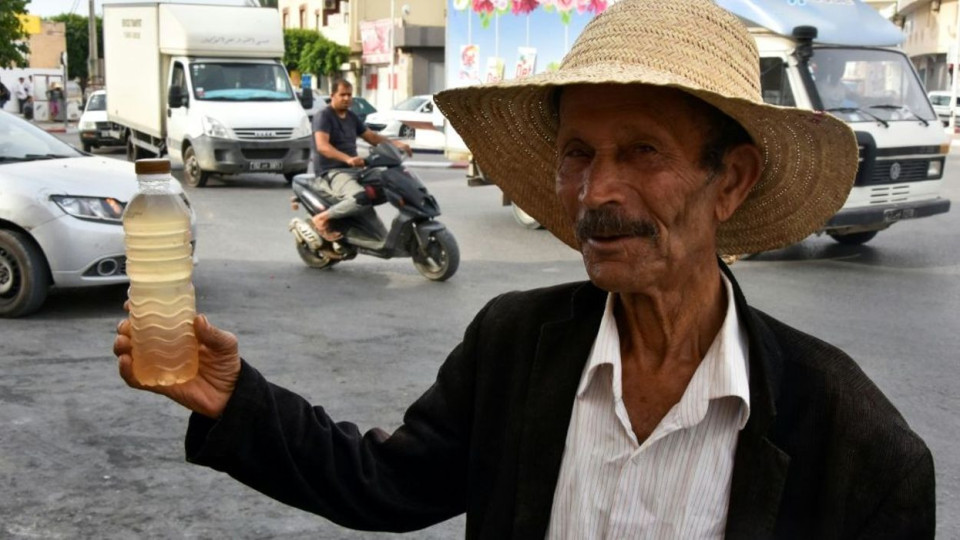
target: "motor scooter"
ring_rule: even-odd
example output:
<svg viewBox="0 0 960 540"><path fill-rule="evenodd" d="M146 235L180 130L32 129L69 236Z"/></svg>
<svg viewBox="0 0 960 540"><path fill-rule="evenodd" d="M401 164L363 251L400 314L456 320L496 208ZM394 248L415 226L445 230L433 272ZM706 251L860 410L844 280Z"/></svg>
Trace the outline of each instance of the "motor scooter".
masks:
<svg viewBox="0 0 960 540"><path fill-rule="evenodd" d="M459 263L459 250L455 238L445 225L434 219L441 214L436 200L413 172L403 167L403 156L396 147L388 143L381 143L370 150L358 180L365 189L364 194L371 204L355 214L330 222L331 228L343 235L337 241L330 241L321 237L310 221L294 217L288 226L296 241L296 248L302 260L309 266L316 268L327 268L361 254L387 259L398 257L412 257L415 268L429 280L442 281L451 277L457 270ZM301 204L310 216L320 213L341 200L330 189L328 183L310 174L301 174L294 177L292 184L294 195L290 201L295 211ZM388 202L399 210L389 229L385 228L374 207Z"/></svg>

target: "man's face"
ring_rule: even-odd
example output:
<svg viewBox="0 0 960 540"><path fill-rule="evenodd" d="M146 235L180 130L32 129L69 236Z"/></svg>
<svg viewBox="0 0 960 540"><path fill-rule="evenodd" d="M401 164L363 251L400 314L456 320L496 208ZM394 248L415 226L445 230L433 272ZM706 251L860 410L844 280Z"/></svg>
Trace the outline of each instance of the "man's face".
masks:
<svg viewBox="0 0 960 540"><path fill-rule="evenodd" d="M687 97L672 89L638 85L584 85L565 88L561 98L559 112L557 193L568 216L576 226L587 273L592 281L605 290L624 293L644 291L681 278L683 271L714 258L719 189L709 173L699 165L704 129Z"/></svg>
<svg viewBox="0 0 960 540"><path fill-rule="evenodd" d="M330 106L335 110L339 112L344 112L348 110L352 102L352 90L351 86L340 84L331 96Z"/></svg>

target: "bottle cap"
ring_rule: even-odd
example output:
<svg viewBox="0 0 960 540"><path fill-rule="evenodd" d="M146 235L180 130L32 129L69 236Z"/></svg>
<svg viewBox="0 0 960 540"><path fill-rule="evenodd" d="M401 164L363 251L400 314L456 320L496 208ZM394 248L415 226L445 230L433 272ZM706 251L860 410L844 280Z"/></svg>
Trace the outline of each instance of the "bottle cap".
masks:
<svg viewBox="0 0 960 540"><path fill-rule="evenodd" d="M170 161L167 159L140 159L135 162L135 170L136 174L166 174L170 173L171 169Z"/></svg>

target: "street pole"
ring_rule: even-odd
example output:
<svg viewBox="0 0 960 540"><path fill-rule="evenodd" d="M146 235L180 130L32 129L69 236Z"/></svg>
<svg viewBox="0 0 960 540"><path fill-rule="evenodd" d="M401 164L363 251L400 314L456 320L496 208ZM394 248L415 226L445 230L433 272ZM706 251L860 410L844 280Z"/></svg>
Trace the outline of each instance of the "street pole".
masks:
<svg viewBox="0 0 960 540"><path fill-rule="evenodd" d="M63 74L62 103L58 103L58 108L61 104L63 109L62 112L65 132L68 128L68 114L67 107L68 99L67 101L68 91L68 55L66 51L61 53L62 66Z"/></svg>
<svg viewBox="0 0 960 540"><path fill-rule="evenodd" d="M395 49L395 33L396 29L395 12L395 0L391 0L390 5L390 20L391 24L390 31L390 78L389 83L391 91L391 108L392 110L396 103L395 97L396 91L396 85L395 60L396 56Z"/></svg>
<svg viewBox="0 0 960 540"><path fill-rule="evenodd" d="M88 35L88 84L97 85L99 81L98 64L98 49L97 30L94 0L89 0Z"/></svg>
<svg viewBox="0 0 960 540"><path fill-rule="evenodd" d="M955 39L952 58L948 59L953 65L950 99L950 118L948 126L949 131L952 137L955 131L956 121L956 114L958 91L958 78L960 78L960 60L960 28L960 0L957 0L954 4L956 13L956 17L954 25Z"/></svg>

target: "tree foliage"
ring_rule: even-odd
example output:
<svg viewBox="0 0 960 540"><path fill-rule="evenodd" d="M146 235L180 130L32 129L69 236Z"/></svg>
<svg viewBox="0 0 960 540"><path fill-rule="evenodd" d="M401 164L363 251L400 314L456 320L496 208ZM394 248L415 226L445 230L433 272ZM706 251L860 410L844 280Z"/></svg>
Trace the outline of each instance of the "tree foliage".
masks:
<svg viewBox="0 0 960 540"><path fill-rule="evenodd" d="M322 36L316 31L304 29L286 29L284 32L284 40L285 52L283 62L288 70L300 70L299 64L302 52L305 46L319 39Z"/></svg>
<svg viewBox="0 0 960 540"><path fill-rule="evenodd" d="M319 35L319 39L305 46L302 52L299 64L301 72L313 73L319 76L331 76L339 73L341 66L349 60L350 50L349 48L327 39Z"/></svg>
<svg viewBox="0 0 960 540"><path fill-rule="evenodd" d="M27 60L26 56L29 52L28 36L22 27L18 15L27 13L27 0L0 0L0 36L4 36L0 40L0 67L23 67L27 65Z"/></svg>
<svg viewBox="0 0 960 540"><path fill-rule="evenodd" d="M68 62L68 78L79 78L84 87L89 76L88 70L89 42L89 21L88 17L76 14L70 14L64 13L50 18L55 22L61 22L65 24ZM103 57L103 38L102 19L97 16L98 49L100 56ZM7 0L0 0L2 2Z"/></svg>

